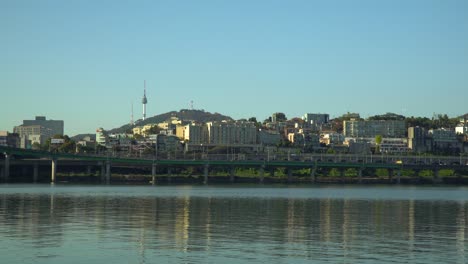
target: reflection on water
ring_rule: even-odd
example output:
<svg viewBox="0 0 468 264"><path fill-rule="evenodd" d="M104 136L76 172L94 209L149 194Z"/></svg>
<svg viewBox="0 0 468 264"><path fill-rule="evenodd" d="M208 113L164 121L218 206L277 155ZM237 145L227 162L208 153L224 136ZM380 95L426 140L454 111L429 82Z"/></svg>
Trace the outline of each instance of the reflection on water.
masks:
<svg viewBox="0 0 468 264"><path fill-rule="evenodd" d="M391 263L466 263L467 233L467 201L462 199L438 201L429 199L414 200L402 199L333 199L316 196L313 188L308 190L309 196L303 194L295 195L295 189L288 189L289 195L260 195L273 190L260 188L217 188L212 196L213 188L199 187L195 190L185 187L109 187L104 189L89 187L76 188L35 186L21 189L0 188L0 253L5 263L63 263L73 259L88 263L182 263L266 263ZM425 195L432 196L437 189L423 190ZM255 196L242 196L243 192L255 191ZM349 190L337 187L343 194ZM393 192L390 187L380 192Z"/></svg>

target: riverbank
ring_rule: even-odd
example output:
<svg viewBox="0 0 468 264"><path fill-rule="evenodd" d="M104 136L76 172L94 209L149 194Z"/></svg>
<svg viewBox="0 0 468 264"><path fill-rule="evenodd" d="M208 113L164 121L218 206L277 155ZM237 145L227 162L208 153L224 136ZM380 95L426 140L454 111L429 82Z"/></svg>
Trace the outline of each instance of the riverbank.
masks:
<svg viewBox="0 0 468 264"><path fill-rule="evenodd" d="M416 177L407 177L403 176L398 180L397 176L392 178L384 177L363 177L360 179L356 177L317 176L313 182L312 177L264 177L262 181L259 176L236 176L232 177L224 176L208 176L207 184L235 184L246 183L253 184L257 183L270 184L309 184L313 183L320 184L401 184L409 184L413 185L424 184L435 184L468 185L468 177L456 176L444 177L436 178L424 176ZM172 184L205 184L205 179L203 175L192 175L188 176L172 175L157 176L155 184L159 185ZM145 175L112 175L110 183L115 184L142 184L140 185L152 184L152 177ZM98 184L102 183L101 177L90 175L57 175L57 183L79 183ZM48 182L44 179L39 182Z"/></svg>

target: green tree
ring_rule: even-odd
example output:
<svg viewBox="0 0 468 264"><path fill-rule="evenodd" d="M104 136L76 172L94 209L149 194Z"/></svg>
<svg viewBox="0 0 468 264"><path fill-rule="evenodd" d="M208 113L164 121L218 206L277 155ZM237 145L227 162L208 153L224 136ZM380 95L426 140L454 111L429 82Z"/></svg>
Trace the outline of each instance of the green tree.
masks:
<svg viewBox="0 0 468 264"><path fill-rule="evenodd" d="M247 120L250 122L258 123L256 117L252 117Z"/></svg>
<svg viewBox="0 0 468 264"><path fill-rule="evenodd" d="M405 120L405 118L404 116L393 113L385 113L387 114L371 116L367 119L372 120Z"/></svg>
<svg viewBox="0 0 468 264"><path fill-rule="evenodd" d="M74 153L76 150L76 143L72 140L66 135L65 135L61 138L64 139L64 143L59 146L58 149L59 152L70 153Z"/></svg>
<svg viewBox="0 0 468 264"><path fill-rule="evenodd" d="M44 144L41 149L48 151L52 151L66 153L75 153L76 151L76 143L67 135L54 135L53 137L48 139ZM51 144L51 139L63 139L65 143L57 144Z"/></svg>
<svg viewBox="0 0 468 264"><path fill-rule="evenodd" d="M375 139L376 145L376 152L380 152L380 146L382 142L382 135L376 135Z"/></svg>
<svg viewBox="0 0 468 264"><path fill-rule="evenodd" d="M410 116L412 117L407 117L405 120L407 128L408 127L418 127L416 126L422 127L428 129L433 128L433 121L430 119L426 117L416 117Z"/></svg>
<svg viewBox="0 0 468 264"><path fill-rule="evenodd" d="M329 171L328 176L334 177L337 177L341 175L340 171L336 168L333 168Z"/></svg>
<svg viewBox="0 0 468 264"><path fill-rule="evenodd" d="M281 112L276 112L278 113L275 113L272 115L276 117L276 122L283 122L287 120L286 116L285 114Z"/></svg>
<svg viewBox="0 0 468 264"><path fill-rule="evenodd" d="M159 127L155 125L156 126L152 126L149 130L147 130L145 134L149 135L154 134L159 134L161 130L161 128L159 128Z"/></svg>
<svg viewBox="0 0 468 264"><path fill-rule="evenodd" d="M271 122L272 122L272 120L271 116L267 118L262 122L265 124Z"/></svg>
<svg viewBox="0 0 468 264"><path fill-rule="evenodd" d="M389 175L389 171L387 169L381 168L377 168L375 171L375 176L380 178L387 177Z"/></svg>
<svg viewBox="0 0 468 264"><path fill-rule="evenodd" d="M41 150L42 148L40 144L41 143L35 142L34 142L31 147L33 150Z"/></svg>

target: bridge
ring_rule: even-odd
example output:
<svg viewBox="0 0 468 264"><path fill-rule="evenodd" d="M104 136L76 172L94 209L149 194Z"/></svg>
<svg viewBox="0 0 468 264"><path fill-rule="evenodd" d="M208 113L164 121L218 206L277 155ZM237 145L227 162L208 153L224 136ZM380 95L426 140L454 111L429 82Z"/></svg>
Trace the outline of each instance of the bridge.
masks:
<svg viewBox="0 0 468 264"><path fill-rule="evenodd" d="M50 182L54 184L57 180L57 167L85 168L86 174L91 176L96 167L100 172L101 182L110 184L113 169L120 168L146 170L150 171L151 183L155 184L159 175L158 172L164 171L170 177L174 171L191 167L196 168L202 171L203 183L208 183L210 172L217 168L224 168L229 171L228 175L230 183L235 181L235 168L252 168L256 170L256 176L259 182L264 182L266 172L274 176L276 169L282 168L287 176L287 182L292 182L294 171L306 169L308 173L307 178L309 182L313 183L317 181L318 172L325 173L331 170L338 171L340 175L339 179L344 179L346 171L352 169L355 173L352 181L361 183L365 172L370 170L372 174L378 169L385 169L388 173L388 183L400 183L402 170L412 170L417 172L424 170L432 172L432 181L437 183L442 181L439 176L440 170L456 170L460 179L468 170L467 156L434 156L420 155L416 156L374 155L326 154L258 154L247 155L243 154L208 155L204 153L160 156L120 156L107 153L103 155L85 154L72 154L22 149L0 146L0 160L0 178L2 182L9 182L12 176L12 168L19 169L24 174L32 174L32 182L37 182L40 168L48 167L50 171Z"/></svg>

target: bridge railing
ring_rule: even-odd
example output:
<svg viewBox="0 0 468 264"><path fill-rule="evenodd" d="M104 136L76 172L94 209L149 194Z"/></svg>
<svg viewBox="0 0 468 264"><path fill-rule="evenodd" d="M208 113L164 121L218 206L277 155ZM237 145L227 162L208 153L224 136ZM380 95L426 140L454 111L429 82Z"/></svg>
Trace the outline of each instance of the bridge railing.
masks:
<svg viewBox="0 0 468 264"><path fill-rule="evenodd" d="M338 154L316 153L254 153L250 154L238 153L212 154L196 152L170 152L153 154L137 153L110 152L96 153L83 153L71 154L21 149L0 146L0 153L8 152L19 155L26 156L44 157L46 158L54 156L65 158L100 158L104 159L109 158L137 159L156 160L184 160L239 161L284 161L307 162L346 163L361 163L365 164L372 163L395 164L426 165L457 165L464 166L468 165L468 156L461 155L455 156L440 156L424 154L422 155L393 155L384 153L374 154Z"/></svg>
<svg viewBox="0 0 468 264"><path fill-rule="evenodd" d="M284 161L307 162L342 163L360 163L367 164L371 163L380 164L397 164L420 165L468 165L468 157L460 156L446 156L424 155L400 155L378 154L367 154L363 155L357 154L327 154L323 153L289 154L281 153L269 154L265 153L247 154L217 154L195 153L189 153L178 152L174 153L158 153L158 155L141 154L127 155L118 154L106 156L116 158L125 158L155 160L193 160L224 161ZM101 157L105 157L106 155L101 155Z"/></svg>

